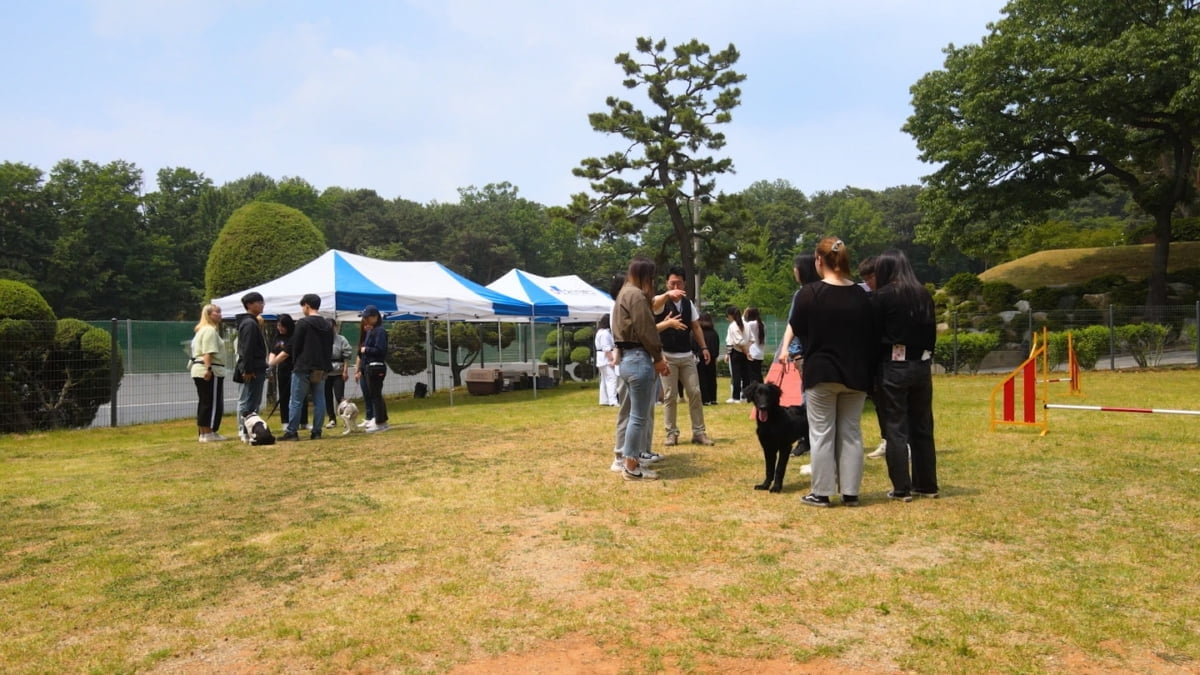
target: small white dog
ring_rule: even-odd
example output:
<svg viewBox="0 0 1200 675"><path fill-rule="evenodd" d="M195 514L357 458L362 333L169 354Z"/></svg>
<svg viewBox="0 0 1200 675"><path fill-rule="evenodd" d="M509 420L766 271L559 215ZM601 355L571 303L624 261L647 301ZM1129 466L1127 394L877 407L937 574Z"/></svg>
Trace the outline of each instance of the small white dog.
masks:
<svg viewBox="0 0 1200 675"><path fill-rule="evenodd" d="M344 399L337 407L338 416L342 419L345 428L341 435L349 434L356 428L356 424L358 417L358 408L350 399Z"/></svg>

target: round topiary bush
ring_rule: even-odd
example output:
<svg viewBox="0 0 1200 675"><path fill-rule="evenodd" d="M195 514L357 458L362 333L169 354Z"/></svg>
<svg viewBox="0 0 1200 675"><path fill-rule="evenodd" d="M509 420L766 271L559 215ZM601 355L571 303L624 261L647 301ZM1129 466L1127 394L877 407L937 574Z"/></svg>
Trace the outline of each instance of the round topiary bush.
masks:
<svg viewBox="0 0 1200 675"><path fill-rule="evenodd" d="M557 347L548 347L542 354L541 361L547 364L557 364L559 359L559 351Z"/></svg>
<svg viewBox="0 0 1200 675"><path fill-rule="evenodd" d="M950 295L961 300L967 299L979 292L982 287L982 281L975 275L968 272L961 272L951 277L942 288Z"/></svg>
<svg viewBox="0 0 1200 675"><path fill-rule="evenodd" d="M0 279L0 358L7 361L33 350L46 347L54 340L56 316L49 305L37 290L27 284L15 280Z"/></svg>
<svg viewBox="0 0 1200 675"><path fill-rule="evenodd" d="M220 232L211 250L205 272L205 290L207 298L218 298L275 279L315 259L327 250L323 234L302 211L284 205L270 202L252 202L240 208L232 214Z"/></svg>
<svg viewBox="0 0 1200 675"><path fill-rule="evenodd" d="M113 377L119 381L123 374L122 358L117 357L116 374L112 372L112 338L108 331L94 327L78 319L63 319L58 322L53 346L47 357L42 377L50 394L42 411L41 427L86 427L91 423L101 405L111 400Z"/></svg>

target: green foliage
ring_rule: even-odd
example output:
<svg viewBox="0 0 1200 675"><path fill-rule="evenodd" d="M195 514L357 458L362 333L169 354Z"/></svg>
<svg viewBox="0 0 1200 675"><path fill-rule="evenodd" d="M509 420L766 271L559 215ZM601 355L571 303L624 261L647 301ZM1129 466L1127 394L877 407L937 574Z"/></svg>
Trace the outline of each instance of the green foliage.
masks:
<svg viewBox="0 0 1200 675"><path fill-rule="evenodd" d="M594 344L595 332L595 328L591 326L586 326L576 329L572 335L572 342L581 345Z"/></svg>
<svg viewBox="0 0 1200 675"><path fill-rule="evenodd" d="M1193 351L1197 350L1198 344L1198 329L1196 323L1187 323L1182 330L1182 336Z"/></svg>
<svg viewBox="0 0 1200 675"><path fill-rule="evenodd" d="M1150 323L1143 323L1119 326L1115 328L1115 332L1119 347L1128 351L1140 367L1158 366L1161 360L1166 342L1171 329L1166 325Z"/></svg>
<svg viewBox="0 0 1200 675"><path fill-rule="evenodd" d="M77 319L62 319L57 322L57 330L53 346L47 355L42 373L46 394L38 411L39 424L42 428L85 427L91 423L101 405L111 400L111 381L115 379L119 381L123 374L122 358L118 358L116 372L112 373L111 360L112 339L109 332L89 325Z"/></svg>
<svg viewBox="0 0 1200 675"><path fill-rule="evenodd" d="M221 297L279 277L315 259L327 250L322 234L307 216L295 209L281 204L266 202L252 202L234 212L220 232L209 256L205 277L205 293L208 298Z"/></svg>
<svg viewBox="0 0 1200 675"><path fill-rule="evenodd" d="M1058 309L1062 300L1068 293L1067 289L1055 287L1040 286L1024 294L1023 299L1027 300L1032 310L1048 311Z"/></svg>
<svg viewBox="0 0 1200 675"><path fill-rule="evenodd" d="M0 357L5 361L18 358L23 354L47 346L53 338L55 315L50 306L38 292L27 284L15 280L0 279Z"/></svg>
<svg viewBox="0 0 1200 675"><path fill-rule="evenodd" d="M983 282L980 288L980 294L984 303L990 312L998 312L1012 309L1022 291L1015 286L1006 282Z"/></svg>
<svg viewBox="0 0 1200 675"><path fill-rule="evenodd" d="M544 363L551 364L557 364L559 360L559 349L556 347L549 347L541 354L541 359Z"/></svg>
<svg viewBox="0 0 1200 675"><path fill-rule="evenodd" d="M590 361L592 354L592 349L585 346L577 346L570 351L570 361L574 363L582 364Z"/></svg>
<svg viewBox="0 0 1200 675"><path fill-rule="evenodd" d="M124 371L119 360L115 375L111 366L111 336L107 331L93 327L77 319L56 320L50 307L37 292L26 284L9 280L0 280L0 361L5 365L0 375L0 433L17 432L63 427L80 427L90 425L100 405L111 401L111 381L114 376L119 380Z"/></svg>
<svg viewBox="0 0 1200 675"><path fill-rule="evenodd" d="M388 336L388 349L386 362L390 370L399 375L415 375L425 370L427 365L425 323L414 321L396 321L385 324Z"/></svg>
<svg viewBox="0 0 1200 675"><path fill-rule="evenodd" d="M982 282L977 275L966 272L956 274L948 280L942 289L950 295L961 300L966 300L979 293L982 288Z"/></svg>
<svg viewBox="0 0 1200 675"><path fill-rule="evenodd" d="M636 39L637 54L621 53L614 60L623 69L625 89L642 89L655 111L649 115L616 95L606 98L607 111L588 115L593 130L620 136L623 149L601 158L585 158L572 173L589 181L589 188L598 195L592 199L585 192L573 196L571 205L559 215L569 217L592 234L621 235L643 231L652 213L659 209L667 210L679 255L693 296L695 274L693 236L702 229L693 219L693 200L708 201L714 193L716 176L732 170L732 159L700 155L702 149L719 151L726 145L725 136L712 128L732 121L732 110L740 104L741 91L737 86L746 77L732 70L740 55L733 45L717 53L695 39L677 46L668 55L666 40L654 41L644 37ZM625 178L625 171L635 174L633 180Z"/></svg>
<svg viewBox="0 0 1200 675"><path fill-rule="evenodd" d="M938 336L934 352L934 360L945 367L948 372L960 372L965 368L968 373L976 373L984 358L999 346L999 337L996 333L958 332L956 341L955 334L947 333Z"/></svg>
<svg viewBox="0 0 1200 675"><path fill-rule="evenodd" d="M1090 193L1115 187L1129 195L1141 210L1155 219L1154 237L1162 248L1152 261L1150 304L1166 304L1167 247L1172 238L1172 218L1177 206L1193 202L1195 154L1200 144L1200 105L1196 104L1195 65L1200 59L1200 6L1190 0L1120 3L1069 3L1047 0L1013 0L1004 7L1004 18L989 24L990 33L978 44L947 48L943 69L926 74L912 87L914 111L903 128L916 139L922 161L937 165L921 198L927 218L924 239L944 248L956 247L982 257L1001 255L1027 223L1036 223L1043 214Z"/></svg>

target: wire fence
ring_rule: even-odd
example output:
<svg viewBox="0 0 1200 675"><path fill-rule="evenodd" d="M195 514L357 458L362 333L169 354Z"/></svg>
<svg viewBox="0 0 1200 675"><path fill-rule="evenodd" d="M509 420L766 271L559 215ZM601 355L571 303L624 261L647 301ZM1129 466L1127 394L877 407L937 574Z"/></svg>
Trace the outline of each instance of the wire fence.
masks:
<svg viewBox="0 0 1200 675"><path fill-rule="evenodd" d="M62 427L117 426L187 418L196 414L196 391L188 371L193 323L116 320L105 322L16 322L6 319L0 329L0 433ZM1051 361L1065 362L1065 334L1071 332L1083 369L1118 369L1183 364L1200 367L1197 327L1200 323L1200 302L1193 306L1131 307L988 313L950 312L940 327L935 360L939 373L1008 372L1029 354L1031 336L1045 328L1052 332ZM539 387L564 379L590 380L594 361L571 363L565 348L558 363L543 364L548 348L563 344L560 336L583 326L522 325L502 348L485 345L470 367L500 368L506 380L539 375ZM433 391L453 386L451 369L443 365L412 375L389 374L385 381L385 395L411 394L420 382ZM783 320L771 316L765 319L768 364L787 326ZM235 411L238 386L227 380L224 410ZM226 326L227 365L235 362L232 327ZM341 331L354 346L358 341L358 324L346 323ZM352 380L346 387L347 398L361 397ZM574 347L591 346L590 331ZM273 388L268 385L267 406L277 399ZM714 326L723 338L727 323ZM720 373L729 374L722 362Z"/></svg>

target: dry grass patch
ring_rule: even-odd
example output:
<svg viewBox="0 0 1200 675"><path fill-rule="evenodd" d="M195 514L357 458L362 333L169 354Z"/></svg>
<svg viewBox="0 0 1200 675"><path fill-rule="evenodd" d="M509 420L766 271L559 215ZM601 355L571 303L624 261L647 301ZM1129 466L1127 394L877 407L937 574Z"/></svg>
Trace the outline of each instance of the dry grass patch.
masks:
<svg viewBox="0 0 1200 675"><path fill-rule="evenodd" d="M393 431L260 448L196 444L187 423L0 438L0 634L0 670L7 672L292 672L804 672L1185 671L1200 668L1200 594L1195 583L1200 529L1196 419L1051 410L1051 434L987 431L987 398L996 376L939 378L935 384L942 499L891 504L882 460L868 460L862 508L818 510L799 504L809 485L794 461L782 496L753 491L762 460L745 406L725 405L705 409L716 447L680 446L662 464L663 481L635 485L610 472L612 415L595 406L595 390L569 387L496 396L396 401ZM1085 404L1185 408L1194 405L1200 372L1085 373ZM867 420L867 445L876 444L874 420Z"/></svg>

